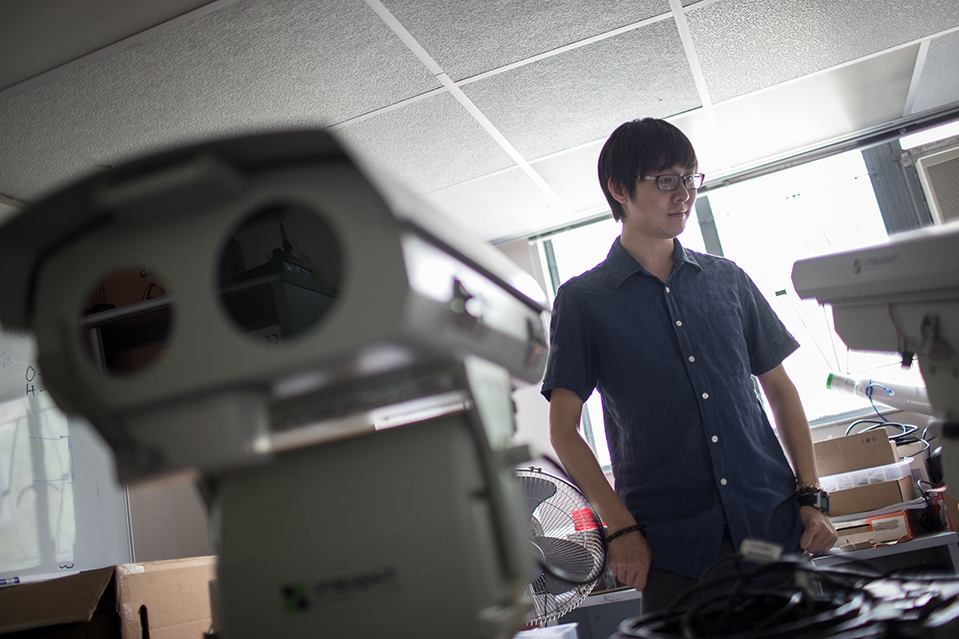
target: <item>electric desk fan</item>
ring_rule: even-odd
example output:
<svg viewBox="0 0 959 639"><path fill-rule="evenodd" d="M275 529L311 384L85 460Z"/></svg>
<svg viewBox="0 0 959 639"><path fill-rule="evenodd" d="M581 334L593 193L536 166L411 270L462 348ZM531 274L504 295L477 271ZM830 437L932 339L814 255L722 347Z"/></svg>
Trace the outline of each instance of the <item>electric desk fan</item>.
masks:
<svg viewBox="0 0 959 639"><path fill-rule="evenodd" d="M532 548L541 568L541 573L526 586L525 594L532 602L534 616L527 623L532 626L558 619L579 605L589 594L603 573L606 557L606 547L603 527L600 519L579 490L569 482L544 472L538 468L531 467L527 470L516 470L527 509Z"/></svg>

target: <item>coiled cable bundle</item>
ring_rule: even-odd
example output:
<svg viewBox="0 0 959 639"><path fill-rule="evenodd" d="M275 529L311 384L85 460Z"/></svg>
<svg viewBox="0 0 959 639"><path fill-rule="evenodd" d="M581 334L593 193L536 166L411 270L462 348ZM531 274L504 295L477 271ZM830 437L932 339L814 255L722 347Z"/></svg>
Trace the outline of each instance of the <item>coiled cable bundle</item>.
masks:
<svg viewBox="0 0 959 639"><path fill-rule="evenodd" d="M846 567L816 568L808 558L789 558L752 568L741 575L709 579L712 567L700 582L677 596L666 609L624 621L611 639L756 639L764 638L791 639L861 639L887 637L959 637L959 579L940 574L925 578L914 576L898 578L868 567L861 569L851 564ZM931 634L920 632L936 616L939 629L951 634ZM721 559L717 564L742 557L738 556Z"/></svg>

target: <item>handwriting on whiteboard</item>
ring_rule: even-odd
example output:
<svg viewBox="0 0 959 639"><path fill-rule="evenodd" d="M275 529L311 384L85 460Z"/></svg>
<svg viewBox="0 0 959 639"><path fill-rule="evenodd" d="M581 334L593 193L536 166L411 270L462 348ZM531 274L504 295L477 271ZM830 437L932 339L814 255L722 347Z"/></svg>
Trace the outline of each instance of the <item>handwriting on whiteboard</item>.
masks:
<svg viewBox="0 0 959 639"><path fill-rule="evenodd" d="M35 395L39 392L44 392L46 391L45 387L38 387L34 382L38 382L38 378L42 375L32 366L28 365L25 373L26 381L26 395Z"/></svg>

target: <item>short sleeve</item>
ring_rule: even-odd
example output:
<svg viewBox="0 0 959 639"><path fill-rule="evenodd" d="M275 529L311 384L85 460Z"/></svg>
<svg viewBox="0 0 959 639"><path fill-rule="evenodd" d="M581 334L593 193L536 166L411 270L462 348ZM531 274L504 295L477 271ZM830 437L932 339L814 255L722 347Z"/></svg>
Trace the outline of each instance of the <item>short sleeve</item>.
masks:
<svg viewBox="0 0 959 639"><path fill-rule="evenodd" d="M550 351L545 375L541 391L545 398L549 401L552 388L563 388L573 392L584 402L588 399L596 385L597 379L597 364L590 332L588 316L583 309L575 288L571 288L567 282L558 292L553 308L550 324Z"/></svg>
<svg viewBox="0 0 959 639"><path fill-rule="evenodd" d="M751 373L758 376L775 368L799 347L799 343L787 329L753 281L744 271L738 268L740 275L740 301L743 311L745 337L749 354Z"/></svg>

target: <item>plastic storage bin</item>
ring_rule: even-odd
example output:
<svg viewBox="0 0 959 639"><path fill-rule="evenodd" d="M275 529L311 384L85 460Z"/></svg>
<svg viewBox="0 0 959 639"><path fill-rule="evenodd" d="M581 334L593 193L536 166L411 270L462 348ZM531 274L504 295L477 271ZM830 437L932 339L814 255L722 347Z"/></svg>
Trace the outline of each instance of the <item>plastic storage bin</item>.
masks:
<svg viewBox="0 0 959 639"><path fill-rule="evenodd" d="M905 457L896 463L822 477L819 481L821 486L828 492L836 491L871 484L897 480L911 475L910 468L913 458Z"/></svg>

